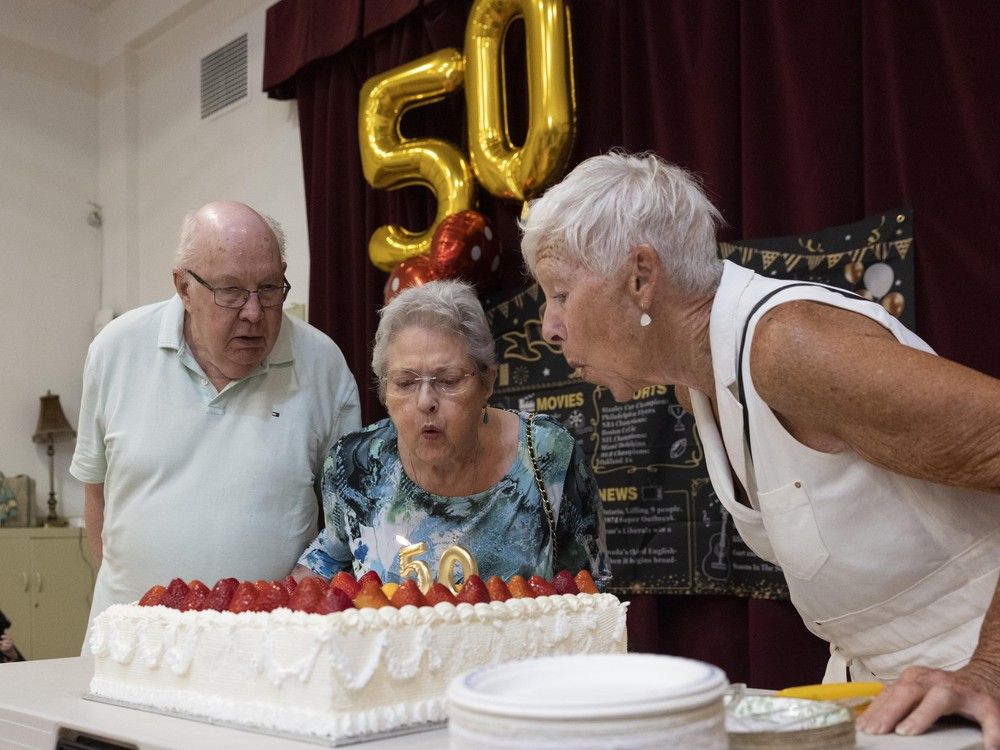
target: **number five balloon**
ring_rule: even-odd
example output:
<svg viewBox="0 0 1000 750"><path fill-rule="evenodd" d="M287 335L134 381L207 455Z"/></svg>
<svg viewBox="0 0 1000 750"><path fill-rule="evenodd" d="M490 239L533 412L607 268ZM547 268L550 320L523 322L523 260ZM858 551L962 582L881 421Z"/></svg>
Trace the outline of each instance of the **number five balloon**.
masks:
<svg viewBox="0 0 1000 750"><path fill-rule="evenodd" d="M369 240L369 255L374 266L386 271L405 259L428 252L435 228L444 217L470 207L475 199L475 184L469 164L456 147L447 141L429 138L403 139L398 124L406 109L433 102L462 85L463 60L460 52L449 48L432 53L366 81L360 93L359 136L362 166L365 178L375 188L395 189L414 184L429 187L437 200L436 217L431 227L422 232L414 232L395 225L386 225L378 228Z"/></svg>
<svg viewBox="0 0 1000 750"><path fill-rule="evenodd" d="M470 11L465 34L466 86L470 154L474 171L480 183L493 195L523 200L538 194L551 181L560 176L570 155L575 134L575 105L568 12L562 0L478 0ZM525 143L518 149L512 145L507 128L507 112L503 81L503 41L510 23L523 16L526 42L529 115Z"/></svg>

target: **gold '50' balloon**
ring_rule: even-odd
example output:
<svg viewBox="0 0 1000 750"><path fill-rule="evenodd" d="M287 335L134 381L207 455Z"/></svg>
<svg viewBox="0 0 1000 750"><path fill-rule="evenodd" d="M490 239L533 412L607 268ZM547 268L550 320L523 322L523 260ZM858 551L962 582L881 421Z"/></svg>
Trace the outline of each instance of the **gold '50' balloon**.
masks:
<svg viewBox="0 0 1000 750"><path fill-rule="evenodd" d="M571 152L575 131L575 107L568 11L562 0L477 0L470 12L465 32L466 86L470 154L474 171L480 183L491 193L503 197L524 200L538 194L548 184L560 176ZM503 79L503 41L508 28L516 17L523 17L526 41L529 117L525 142L521 148L514 148L509 137Z"/></svg>
<svg viewBox="0 0 1000 750"><path fill-rule="evenodd" d="M404 259L428 252L435 228L445 216L474 206L475 184L469 164L458 149L446 140L428 138L404 139L400 132L400 119L407 109L431 103L463 85L463 57L456 49L442 49L367 80L360 93L358 130L362 165L365 178L374 188L395 189L410 185L427 186L437 198L437 211L433 225L423 232L414 232L395 225L380 226L369 239L369 256L375 266L387 272Z"/></svg>

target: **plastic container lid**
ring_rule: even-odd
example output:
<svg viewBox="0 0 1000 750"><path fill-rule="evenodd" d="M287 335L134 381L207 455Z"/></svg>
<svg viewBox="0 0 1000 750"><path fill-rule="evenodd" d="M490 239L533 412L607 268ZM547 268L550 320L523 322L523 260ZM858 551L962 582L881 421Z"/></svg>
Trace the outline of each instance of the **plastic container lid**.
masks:
<svg viewBox="0 0 1000 750"><path fill-rule="evenodd" d="M646 654L610 654L544 657L471 670L454 678L448 689L448 701L469 711L499 716L562 720L571 719L635 718L676 713L707 705L720 699L729 684L725 675L719 668L700 661L670 656Z"/></svg>

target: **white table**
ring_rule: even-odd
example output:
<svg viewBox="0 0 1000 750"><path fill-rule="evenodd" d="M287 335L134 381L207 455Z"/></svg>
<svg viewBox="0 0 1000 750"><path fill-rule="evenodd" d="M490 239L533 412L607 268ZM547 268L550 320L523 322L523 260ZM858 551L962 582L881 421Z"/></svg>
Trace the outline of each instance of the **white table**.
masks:
<svg viewBox="0 0 1000 750"><path fill-rule="evenodd" d="M5 750L53 750L61 731L77 732L147 750L195 750L202 747L223 750L244 750L248 748L267 750L305 750L316 745L106 704L84 699L93 669L92 660L89 656L0 665L0 746ZM921 737L905 738L893 736L873 737L859 734L857 748L864 750L976 750L982 747L979 729L963 726L942 728ZM440 750L448 745L447 729L441 729L353 745L360 750Z"/></svg>

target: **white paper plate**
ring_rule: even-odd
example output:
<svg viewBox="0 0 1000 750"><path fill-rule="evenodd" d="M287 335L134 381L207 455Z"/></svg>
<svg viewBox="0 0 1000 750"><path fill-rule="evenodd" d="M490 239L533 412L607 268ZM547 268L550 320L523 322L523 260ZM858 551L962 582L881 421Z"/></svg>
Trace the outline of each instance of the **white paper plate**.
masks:
<svg viewBox="0 0 1000 750"><path fill-rule="evenodd" d="M547 657L476 669L458 676L449 684L448 702L471 711L499 716L563 720L575 719L633 718L674 713L709 704L720 699L729 683L721 669L703 662L677 657L646 654L620 654L616 655L583 655Z"/></svg>

